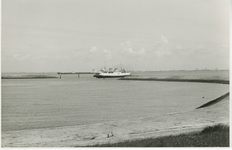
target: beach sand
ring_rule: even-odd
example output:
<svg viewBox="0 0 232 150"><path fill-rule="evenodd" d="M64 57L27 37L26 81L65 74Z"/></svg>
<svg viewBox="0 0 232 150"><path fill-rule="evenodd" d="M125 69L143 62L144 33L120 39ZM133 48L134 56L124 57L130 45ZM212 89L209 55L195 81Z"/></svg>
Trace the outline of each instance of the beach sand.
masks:
<svg viewBox="0 0 232 150"><path fill-rule="evenodd" d="M182 112L170 114L164 116L144 118L137 118L129 120L125 120L115 121L85 125L52 128L38 129L31 130L11 131L2 132L2 147L65 147L84 146L96 144L109 143L119 142L127 140L140 139L152 137L156 137L168 135L173 135L183 133L199 131L203 129L204 127L221 123L225 124L229 124L229 96L217 103L210 106L198 109L194 109L186 112Z"/></svg>

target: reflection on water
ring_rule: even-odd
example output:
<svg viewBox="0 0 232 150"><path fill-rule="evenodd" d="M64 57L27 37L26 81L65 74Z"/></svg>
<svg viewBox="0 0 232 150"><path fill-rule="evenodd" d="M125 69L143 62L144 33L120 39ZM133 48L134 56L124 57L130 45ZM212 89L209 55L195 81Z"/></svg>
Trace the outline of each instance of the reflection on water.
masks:
<svg viewBox="0 0 232 150"><path fill-rule="evenodd" d="M53 127L70 126L83 124L87 124L112 120L129 119L139 117L151 117L163 115L175 112L190 110L195 108L211 100L224 94L229 91L229 85L205 83L194 83L172 82L125 81L113 79L97 79L92 77L92 75L82 75L79 79L77 75L62 75L62 79L29 79L25 80L15 79L2 80L2 131L29 129ZM145 75L137 72L136 76L145 76ZM224 78L229 76L218 75L219 77ZM148 76L157 76L157 74L150 74ZM193 75L191 72L189 76Z"/></svg>

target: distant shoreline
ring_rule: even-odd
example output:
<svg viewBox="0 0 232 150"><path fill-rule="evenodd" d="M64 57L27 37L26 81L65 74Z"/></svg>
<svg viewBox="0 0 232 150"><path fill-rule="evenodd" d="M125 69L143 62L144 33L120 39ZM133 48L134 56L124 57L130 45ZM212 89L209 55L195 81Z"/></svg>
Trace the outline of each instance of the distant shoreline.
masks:
<svg viewBox="0 0 232 150"><path fill-rule="evenodd" d="M59 78L55 76L41 75L23 75L21 76L2 76L1 79L42 79L55 78Z"/></svg>
<svg viewBox="0 0 232 150"><path fill-rule="evenodd" d="M177 82L194 82L209 83L216 83L225 84L229 84L229 80L213 79L185 79L169 78L148 78L132 77L128 77L124 78L120 78L119 80L132 80L147 81L162 81Z"/></svg>
<svg viewBox="0 0 232 150"><path fill-rule="evenodd" d="M229 71L229 69L216 69L218 70L210 69L202 69L194 70L188 69L190 70L131 70L131 72L191 72L206 71L204 72L210 71L208 72L213 71L213 72L217 71L219 72L220 71ZM58 74L56 73L62 73L66 71L58 71L59 72L55 71L38 71L36 72L37 71L32 72L34 71L30 72L30 71L23 72L25 71L20 72L22 71L17 72L13 71L4 71L1 73L54 73ZM80 72L89 73L93 73L87 70L85 71L67 71L69 73L76 73Z"/></svg>

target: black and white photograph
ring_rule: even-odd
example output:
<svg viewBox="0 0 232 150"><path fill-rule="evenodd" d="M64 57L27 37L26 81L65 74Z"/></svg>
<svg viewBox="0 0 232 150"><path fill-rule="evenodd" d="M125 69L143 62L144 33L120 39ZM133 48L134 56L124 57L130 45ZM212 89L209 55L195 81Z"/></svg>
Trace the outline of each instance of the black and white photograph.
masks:
<svg viewBox="0 0 232 150"><path fill-rule="evenodd" d="M230 138L230 43L231 0L1 0L1 148L121 148L125 147L152 148L227 148L231 147Z"/></svg>

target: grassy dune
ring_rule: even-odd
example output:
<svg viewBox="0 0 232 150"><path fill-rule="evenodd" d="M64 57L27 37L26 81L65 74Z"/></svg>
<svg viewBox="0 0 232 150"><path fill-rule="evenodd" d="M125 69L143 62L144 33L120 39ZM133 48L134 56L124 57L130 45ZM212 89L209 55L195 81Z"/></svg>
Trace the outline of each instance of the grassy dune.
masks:
<svg viewBox="0 0 232 150"><path fill-rule="evenodd" d="M182 134L173 136L167 136L156 138L151 138L139 140L127 141L118 143L108 144L104 144L94 145L90 147L229 147L229 125L217 124L217 125L211 126L204 128L201 132L195 133Z"/></svg>

